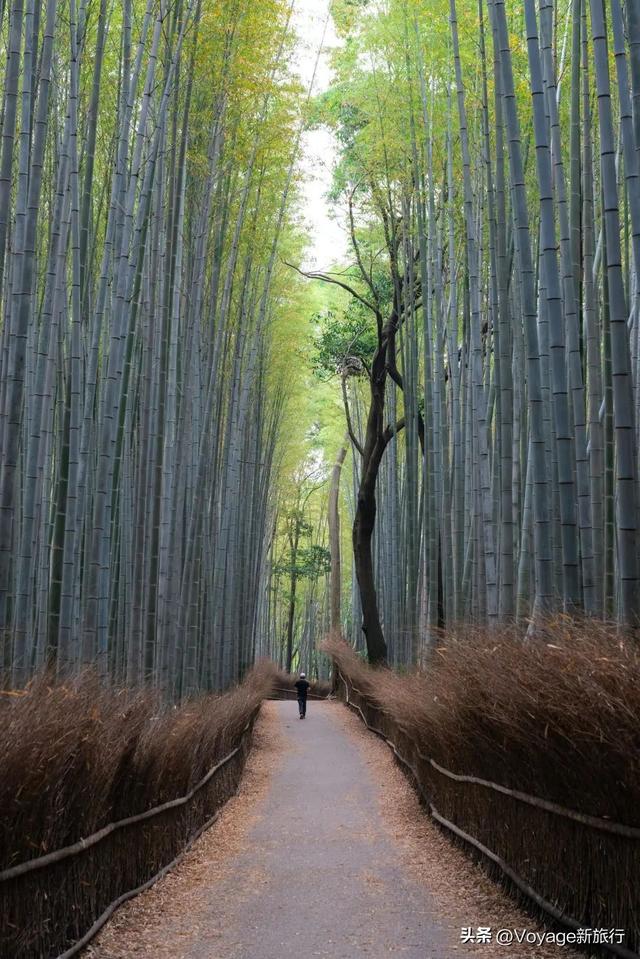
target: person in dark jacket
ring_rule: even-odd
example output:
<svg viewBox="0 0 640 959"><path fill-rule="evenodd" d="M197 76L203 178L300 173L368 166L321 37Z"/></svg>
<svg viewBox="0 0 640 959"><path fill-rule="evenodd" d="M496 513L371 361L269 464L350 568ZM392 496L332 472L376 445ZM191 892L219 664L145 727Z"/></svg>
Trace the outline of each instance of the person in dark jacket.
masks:
<svg viewBox="0 0 640 959"><path fill-rule="evenodd" d="M307 696L310 684L307 680L304 672L300 672L300 677L295 684L297 695L299 710L299 718L304 720L306 713Z"/></svg>

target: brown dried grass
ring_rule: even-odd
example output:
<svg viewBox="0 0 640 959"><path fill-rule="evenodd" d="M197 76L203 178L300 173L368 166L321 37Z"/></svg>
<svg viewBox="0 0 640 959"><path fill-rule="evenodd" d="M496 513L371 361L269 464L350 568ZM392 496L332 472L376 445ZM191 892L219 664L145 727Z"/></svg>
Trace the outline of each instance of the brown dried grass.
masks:
<svg viewBox="0 0 640 959"><path fill-rule="evenodd" d="M354 684L398 722L432 758L453 771L489 779L590 814L640 826L640 657L637 647L621 638L613 625L598 623L585 624L559 616L539 629L535 637L525 640L512 628L486 630L470 627L452 633L435 650L427 670L401 675L387 669L372 670L344 644L331 640L325 646Z"/></svg>
<svg viewBox="0 0 640 959"><path fill-rule="evenodd" d="M418 770L423 788L441 814L493 850L543 896L585 925L627 929L627 949L640 942L640 891L634 878L637 873L640 842L590 828L474 784L452 782L419 757L421 752L453 772L482 778L556 803L578 812L640 827L640 656L632 638L625 640L611 624L557 617L543 624L527 639L512 626L491 630L467 626L443 637L424 670L401 675L387 669L371 669L344 643L331 638L323 646L362 695L361 704L370 723L381 728Z"/></svg>
<svg viewBox="0 0 640 959"><path fill-rule="evenodd" d="M87 949L87 955L95 959L152 959L177 959L196 950L199 943L215 941L219 952L223 928L228 933L236 917L242 922L244 887L237 873L237 858L251 848L250 830L258 818L274 772L282 762L287 746L275 704L267 701L262 708L254 729L254 745L248 757L238 792L228 800L215 824L200 837L182 861L150 889L122 906Z"/></svg>
<svg viewBox="0 0 640 959"><path fill-rule="evenodd" d="M206 772L240 742L242 731L263 700L271 694L275 680L274 668L265 662L255 667L242 684L220 696L199 696L177 707L164 705L153 692L106 688L91 671L68 682L54 682L47 674L37 678L21 696L0 696L0 870L71 844L107 825L187 794ZM183 848L192 833L225 801L237 785L246 753L245 748L185 806L117 832L79 856L0 884L0 957L37 956L57 952L81 935L106 906L121 893L146 881Z"/></svg>

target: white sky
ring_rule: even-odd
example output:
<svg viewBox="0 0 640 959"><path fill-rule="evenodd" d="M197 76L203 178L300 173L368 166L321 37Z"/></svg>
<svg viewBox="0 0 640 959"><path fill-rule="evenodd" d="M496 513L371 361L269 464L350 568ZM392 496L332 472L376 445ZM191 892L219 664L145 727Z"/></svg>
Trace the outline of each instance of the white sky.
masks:
<svg viewBox="0 0 640 959"><path fill-rule="evenodd" d="M340 210L332 207L327 197L337 153L335 138L325 127L305 132L301 144L301 164L305 178L303 186L303 215L310 234L310 245L302 267L309 269L325 270L345 256L347 249L347 237L343 216ZM310 82L329 7L329 0L297 0L294 13L294 24L298 35L297 68L304 83ZM333 22L330 18L325 35L324 52L321 56L316 75L314 89L315 94L327 89L331 81L328 50L340 42L335 32Z"/></svg>

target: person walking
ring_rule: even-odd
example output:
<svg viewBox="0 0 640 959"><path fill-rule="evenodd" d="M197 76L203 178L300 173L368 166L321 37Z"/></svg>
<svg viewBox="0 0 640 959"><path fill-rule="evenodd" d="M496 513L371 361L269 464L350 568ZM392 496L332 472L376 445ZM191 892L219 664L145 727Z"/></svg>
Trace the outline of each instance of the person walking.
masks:
<svg viewBox="0 0 640 959"><path fill-rule="evenodd" d="M306 678L305 672L301 672L299 678L295 684L297 695L299 710L299 718L304 719L306 715L307 696L310 685Z"/></svg>

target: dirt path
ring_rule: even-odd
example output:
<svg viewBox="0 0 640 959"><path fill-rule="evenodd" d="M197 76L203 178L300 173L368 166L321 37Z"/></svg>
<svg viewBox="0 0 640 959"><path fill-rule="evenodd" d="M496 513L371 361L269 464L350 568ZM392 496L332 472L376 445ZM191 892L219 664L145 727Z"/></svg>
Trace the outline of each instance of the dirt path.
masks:
<svg viewBox="0 0 640 959"><path fill-rule="evenodd" d="M419 806L414 793L383 743L365 730L359 720L339 703L310 703L307 719L299 722L295 702L267 703L256 729L256 744L239 794L231 800L217 824L203 836L180 867L149 891L123 908L86 953L96 959L293 959L304 956L328 959L375 959L396 955L405 959L495 959L573 959L575 952L558 946L462 944L462 927L543 931L438 832Z"/></svg>

